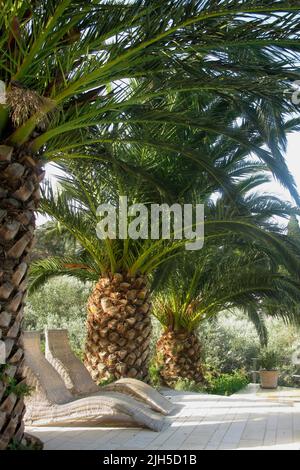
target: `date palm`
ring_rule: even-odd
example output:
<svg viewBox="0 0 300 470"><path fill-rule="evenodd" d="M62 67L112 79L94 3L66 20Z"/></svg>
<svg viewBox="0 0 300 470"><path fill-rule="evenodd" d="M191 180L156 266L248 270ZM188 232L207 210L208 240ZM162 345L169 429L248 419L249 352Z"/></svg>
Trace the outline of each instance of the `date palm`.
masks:
<svg viewBox="0 0 300 470"><path fill-rule="evenodd" d="M156 273L154 285L159 291L154 302L154 314L162 324L164 331L157 343L157 361L163 381L172 386L180 376L197 382L203 380L201 348L197 332L203 322L216 317L223 311L237 308L245 312L256 328L262 344L267 344L268 334L264 320L266 314L280 317L287 321L299 323L300 318L298 305L300 281L297 269L290 270L283 266L276 252L271 248L252 241L243 240L235 233L228 237L207 243L199 254L180 257ZM298 209L274 196L258 192L260 185L270 180L266 171L257 172L252 162L242 161L231 167L231 174L239 177L234 188L238 197L234 204L224 195L207 206L206 212L208 219L240 216L251 217L253 223L278 234L292 257L297 258L297 244L290 234L286 236L274 218L295 220Z"/></svg>
<svg viewBox="0 0 300 470"><path fill-rule="evenodd" d="M216 246L204 249L196 259L181 259L179 264L171 269L171 274L164 288L154 301L154 314L163 326L163 332L156 344L156 360L163 382L170 386L174 385L179 377L199 382L204 380L201 344L197 332L202 323L217 317L221 312L237 308L243 311L254 324L264 345L267 341L267 332L264 319L266 315L282 318L287 322L299 323L300 319L299 303L300 297L300 281L297 277L281 271L275 261L274 253L262 253L257 247L244 244L235 246L231 238L224 247Z"/></svg>
<svg viewBox="0 0 300 470"><path fill-rule="evenodd" d="M240 103L243 93L260 107L260 115L268 115L271 129L269 143L273 156L268 151L262 155L280 179L279 165L284 169L284 181L295 195L295 189L279 152L283 142L277 138L283 114L292 108L283 93L295 76L298 48L298 6L288 1L271 2L244 0L237 5L235 0L206 1L150 0L127 2L63 0L0 0L0 86L1 90L0 117L0 261L1 339L6 345L6 360L9 366L1 376L0 385L1 408L6 410L1 418L0 449L6 448L12 439L21 440L23 433L22 417L24 410L22 398L8 392L6 384L9 376L22 381L20 370L23 354L20 338L29 254L32 246L34 233L34 212L39 202L39 184L43 177L43 161L62 157L78 158L97 142L119 144L131 142L131 125L140 126L141 135L137 143L144 148L163 147L187 159L196 159L205 166L205 158L183 144L175 149L170 142L152 141L147 130L147 122L154 126L196 126L201 130L205 125L195 123L183 116L172 116L172 105L165 97L171 91L206 90ZM138 83L133 92L127 83L134 79ZM220 128L212 125L213 132L221 132ZM270 58L274 65L269 68Z"/></svg>
<svg viewBox="0 0 300 470"><path fill-rule="evenodd" d="M118 175L101 163L94 162L90 164L68 164L68 176L61 178L61 189L56 195L49 187L41 203L41 210L67 230L79 243L81 250L73 256L49 258L32 263L30 289L35 290L51 276L66 275L95 282L95 286L88 303L87 328L87 337L85 355L85 363L95 381L111 378L132 377L147 380L150 349L151 322L150 318L151 310L150 298L151 274L170 259L179 255L184 247L184 240L166 240L100 239L96 237L97 206L108 201L118 209L120 193L125 185L128 198L128 205L136 201L147 204L150 197L155 197L151 184L147 189L144 180L137 185L134 176L132 186L129 175ZM275 231L262 229L255 219L252 224L250 211L243 217L231 213L225 214L208 208L205 230L206 243L219 239L223 242L226 233L228 237L238 236L240 240L258 239L268 252L273 250L281 260L293 269L297 269L298 265L283 245L279 236ZM153 201L159 202L159 192Z"/></svg>

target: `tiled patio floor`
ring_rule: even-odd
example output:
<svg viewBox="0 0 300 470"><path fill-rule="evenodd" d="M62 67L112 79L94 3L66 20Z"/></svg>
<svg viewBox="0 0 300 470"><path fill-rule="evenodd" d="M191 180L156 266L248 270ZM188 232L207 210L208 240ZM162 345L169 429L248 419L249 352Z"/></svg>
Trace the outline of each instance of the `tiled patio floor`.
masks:
<svg viewBox="0 0 300 470"><path fill-rule="evenodd" d="M44 441L46 450L82 449L95 450L112 450L139 449L158 450L245 449L281 449L300 450L300 389L281 389L277 392L267 391L260 391L257 386L251 385L241 393L228 398L224 397L184 392L166 391L165 395L170 397L176 407L172 415L166 418L164 429L159 433L142 429L90 428L28 428L27 430Z"/></svg>

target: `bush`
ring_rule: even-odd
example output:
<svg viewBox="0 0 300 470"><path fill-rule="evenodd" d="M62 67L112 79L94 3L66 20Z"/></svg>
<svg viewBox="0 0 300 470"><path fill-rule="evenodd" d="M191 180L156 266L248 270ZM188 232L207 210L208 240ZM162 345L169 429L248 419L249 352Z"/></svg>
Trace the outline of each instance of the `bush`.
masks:
<svg viewBox="0 0 300 470"><path fill-rule="evenodd" d="M174 388L175 390L180 391L185 391L202 393L203 389L203 388L199 383L198 385L195 381L184 378L181 378L175 383Z"/></svg>
<svg viewBox="0 0 300 470"><path fill-rule="evenodd" d="M259 368L270 371L274 370L278 368L280 364L280 354L275 350L273 350L269 348L263 348L260 353L258 359Z"/></svg>
<svg viewBox="0 0 300 470"><path fill-rule="evenodd" d="M253 358L259 359L261 348L255 328L240 311L235 313L225 313L218 316L218 319L201 324L199 335L203 350L203 362L208 371L216 374L221 373L229 374L237 370L243 369L248 373L250 381L252 377L251 373L254 367ZM297 386L292 376L297 372L297 368L292 362L292 356L295 351L299 349L299 327L288 325L281 320L271 319L267 319L267 324L269 335L269 344L268 349L276 352L280 366L280 372L279 385L284 386ZM259 367L258 360L255 368Z"/></svg>
<svg viewBox="0 0 300 470"><path fill-rule="evenodd" d="M258 357L260 346L256 331L251 323L241 315L237 314L226 314L218 315L218 318L212 321L202 323L199 330L199 338L202 345L203 353L203 360L207 369L212 372L229 374L236 370L244 369L250 372L253 368L253 359Z"/></svg>
<svg viewBox="0 0 300 470"><path fill-rule="evenodd" d="M237 371L231 374L222 374L217 377L212 377L208 380L208 384L204 389L206 392L211 394L229 396L239 391L247 386L250 383L247 373L243 370Z"/></svg>
<svg viewBox="0 0 300 470"><path fill-rule="evenodd" d="M68 277L59 277L51 279L37 291L28 296L25 312L25 321L24 328L30 330L44 330L44 328L66 328L69 332L71 346L76 354L81 355L83 350L86 332L86 308L87 302L92 286Z"/></svg>
<svg viewBox="0 0 300 470"><path fill-rule="evenodd" d="M161 378L160 371L162 370L163 366L160 364L158 364L158 357L154 356L151 361L149 367L149 372L150 384L155 388L160 388L162 384L161 382Z"/></svg>
<svg viewBox="0 0 300 470"><path fill-rule="evenodd" d="M218 376L209 375L205 377L206 385L198 384L194 381L183 378L178 379L174 387L175 390L180 391L196 392L201 393L206 393L218 395L229 396L239 391L244 388L249 384L249 380L247 375L245 371L241 370L242 371L237 371L232 374L222 374Z"/></svg>

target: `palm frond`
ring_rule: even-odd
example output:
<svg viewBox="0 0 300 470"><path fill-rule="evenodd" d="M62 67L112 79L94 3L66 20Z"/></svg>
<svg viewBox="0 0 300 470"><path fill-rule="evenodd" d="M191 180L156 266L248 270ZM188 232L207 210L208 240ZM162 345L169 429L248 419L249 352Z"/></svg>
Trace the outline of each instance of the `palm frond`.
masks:
<svg viewBox="0 0 300 470"><path fill-rule="evenodd" d="M87 259L81 259L77 257L56 258L54 257L34 262L31 266L29 276L29 292L31 293L37 290L48 280L53 277L60 276L67 276L74 277L84 282L91 281L97 281L99 277L99 273L93 269L89 261L87 265Z"/></svg>
<svg viewBox="0 0 300 470"><path fill-rule="evenodd" d="M0 23L1 37L0 80L4 81L9 92L12 87L38 94L44 104L18 128L8 125L6 139L16 145L30 143L31 149L46 154L63 152L62 141L68 150L65 154L72 158L72 153L86 154L86 144L92 144L91 133L106 137L103 143L120 144L126 139L133 144L137 128L141 129L141 138L135 143L144 148L155 145L169 153L179 153L183 159L191 159L214 177L218 184L228 185L220 168L213 168L197 150L197 139L214 135L218 139L223 136L244 148L244 152L253 151L268 166L276 177L298 198L294 182L281 155L287 142L283 116L297 110L285 92L297 77L299 31L298 27L299 7L287 1L275 2L271 5L262 0L254 5L253 0L244 0L238 4L233 0L221 0L217 2L176 0L160 1L137 0L129 2L100 1L96 0L83 5L79 0L42 1L36 2L7 0L4 5ZM175 129L181 134L187 131L196 138L192 150L178 145L172 148ZM204 95L211 101L221 101L225 107L236 111L232 116L232 126L224 125L220 106L207 105ZM192 102L211 110L212 114L205 119L188 104ZM43 134L33 132L48 114L48 130ZM236 124L240 118L243 123L245 134L236 133ZM268 152L253 140L254 132L258 140L269 146ZM163 128L165 139L157 139L157 134ZM294 128L298 125L296 121L289 124Z"/></svg>

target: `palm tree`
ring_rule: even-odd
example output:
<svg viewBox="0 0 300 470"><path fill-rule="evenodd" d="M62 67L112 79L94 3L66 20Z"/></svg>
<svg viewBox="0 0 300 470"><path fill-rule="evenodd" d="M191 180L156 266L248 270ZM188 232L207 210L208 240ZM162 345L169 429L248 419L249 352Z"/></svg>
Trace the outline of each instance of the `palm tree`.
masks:
<svg viewBox="0 0 300 470"><path fill-rule="evenodd" d="M201 345L197 335L197 330L203 322L214 318L223 311L237 308L245 312L256 327L263 345L267 340L267 332L264 320L265 314L283 318L287 321L299 322L300 318L297 304L300 298L300 283L297 277L280 272L274 258L274 254L262 253L259 248L249 244L242 246L236 245L231 238L224 247L212 246L203 250L193 261L190 257L181 258L177 266L173 267L166 286L154 301L154 314L163 326L163 332L157 342L156 359L161 378L167 385L172 386L180 377L199 382L204 381Z"/></svg>
<svg viewBox="0 0 300 470"><path fill-rule="evenodd" d="M237 233L232 236L205 246L199 256L180 258L172 264L168 264L156 273L153 284L160 291L154 303L154 314L162 324L164 332L157 344L157 354L158 364L163 380L172 385L178 376L198 381L202 380L202 369L201 348L196 331L203 321L215 317L224 310L238 308L244 311L256 328L263 347L267 344L268 334L264 319L266 314L280 317L288 321L299 322L298 296L299 282L299 275L297 271L290 271L278 263L277 254L273 249L267 250L260 245L240 238ZM277 232L293 257L299 259L299 248L291 232L296 235L295 222L299 210L276 196L257 191L260 185L270 181L270 176L261 165L257 165L252 161L242 159L230 165L230 175L236 181L232 194L237 193L233 203L225 193L215 201L207 201L206 214L208 219L240 216L251 217L252 221L262 228ZM288 236L283 236L284 231L275 220L290 218Z"/></svg>
<svg viewBox="0 0 300 470"><path fill-rule="evenodd" d="M111 378L134 377L147 380L150 349L151 321L150 317L151 309L150 300L151 274L173 257L180 254L184 246L183 240L115 239L98 240L95 228L97 223L97 207L102 203L108 201L117 208L119 204L119 194L125 184L129 205L133 202L145 203L155 197L151 184L147 189L143 180L138 186L133 176L131 185L130 176L113 173L102 163L93 162L92 164L68 164L68 176L61 178L62 189L56 195L49 187L41 204L41 209L70 233L79 243L81 250L73 256L49 258L35 262L31 269L31 290L36 289L51 276L64 275L74 276L82 280L94 281L96 284L88 303L87 332L85 363L95 381ZM273 231L262 230L258 224L253 224L248 212L245 217L210 209L205 223L206 243L219 238L223 244L225 234L229 237L237 236L242 240L258 238L268 252L274 250L283 262L294 264L294 260L284 248L279 236ZM98 183L100 173L102 184ZM159 201L157 192L156 199L151 200ZM220 218L216 220L216 212Z"/></svg>
<svg viewBox="0 0 300 470"><path fill-rule="evenodd" d="M78 0L54 0L28 1L2 0L0 24L0 93L0 193L1 341L5 341L7 369L1 373L1 407L6 410L1 421L0 449L4 449L13 438L20 440L23 434L22 416L24 411L22 398L10 393L6 385L10 374L18 381L22 379L20 370L23 354L20 338L29 254L32 247L35 227L33 215L39 200L39 184L43 177L43 161L62 157L79 158L97 142L120 144L131 141L131 123L142 129L138 144L144 148L164 146L188 159L198 158L201 164L205 159L183 145L175 148L168 142L151 141L146 131L147 123L158 126L165 124L191 126L184 116L172 119L171 104L165 109L166 101L163 95L171 90L207 89L230 100L239 100L243 92L270 117L270 143L280 127L282 112L292 109L283 93L295 76L298 47L298 7L284 1L272 5L263 0L254 6L252 0L245 0L237 6L235 1L229 0L214 2L139 0L132 2L104 2L97 0L83 3ZM268 151L263 155L279 176L278 165L285 165L279 152L272 157ZM276 137L273 146L280 150L283 142ZM137 86L133 92L127 83L136 79ZM292 179L284 180L293 192L294 187ZM273 67L268 66L273 53Z"/></svg>

